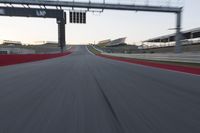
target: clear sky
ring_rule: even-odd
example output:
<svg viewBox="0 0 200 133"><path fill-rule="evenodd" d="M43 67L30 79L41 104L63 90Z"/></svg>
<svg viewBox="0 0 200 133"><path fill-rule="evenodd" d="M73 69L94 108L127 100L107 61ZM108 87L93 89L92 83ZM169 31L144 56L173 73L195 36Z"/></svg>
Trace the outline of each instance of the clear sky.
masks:
<svg viewBox="0 0 200 133"><path fill-rule="evenodd" d="M102 14L89 12L87 14L87 24L66 24L66 39L67 43L74 44L91 43L106 39L114 39L120 37L127 37L127 42L132 43L163 35L175 32L167 29L175 27L175 14L162 13L142 12L119 11L115 11L105 10ZM31 18L5 17L0 17L0 40L5 40L3 39L20 41L29 43L37 41L57 41L57 25L55 19ZM184 4L183 21L183 30L200 27L200 20L199 16L200 12L200 0L185 0Z"/></svg>

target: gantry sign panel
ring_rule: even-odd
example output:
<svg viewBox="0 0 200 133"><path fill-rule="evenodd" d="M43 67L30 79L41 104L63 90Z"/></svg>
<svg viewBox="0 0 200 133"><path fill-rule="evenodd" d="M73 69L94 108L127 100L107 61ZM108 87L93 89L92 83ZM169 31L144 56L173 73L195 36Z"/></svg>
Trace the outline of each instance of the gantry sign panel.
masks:
<svg viewBox="0 0 200 133"><path fill-rule="evenodd" d="M69 14L70 12L69 18L70 16L70 23L86 24L84 23L86 23L86 12L71 11L70 11Z"/></svg>
<svg viewBox="0 0 200 133"><path fill-rule="evenodd" d="M31 17L37 17L48 18L52 18L63 19L65 17L64 14L63 10L48 9L30 8L22 8L6 7L0 7L0 16L16 16Z"/></svg>

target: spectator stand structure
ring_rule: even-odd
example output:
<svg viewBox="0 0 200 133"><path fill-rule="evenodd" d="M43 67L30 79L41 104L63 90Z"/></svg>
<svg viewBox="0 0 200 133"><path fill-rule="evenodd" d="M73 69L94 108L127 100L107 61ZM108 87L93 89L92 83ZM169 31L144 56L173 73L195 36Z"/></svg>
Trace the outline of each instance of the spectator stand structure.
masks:
<svg viewBox="0 0 200 133"><path fill-rule="evenodd" d="M176 35L177 34L168 34L170 35L166 35L158 37L157 37L143 41L143 44L147 46L154 47L152 46L159 47L173 46L177 43L175 41ZM198 28L196 28L188 30L182 32L181 37L182 45L199 44L200 44L200 27Z"/></svg>

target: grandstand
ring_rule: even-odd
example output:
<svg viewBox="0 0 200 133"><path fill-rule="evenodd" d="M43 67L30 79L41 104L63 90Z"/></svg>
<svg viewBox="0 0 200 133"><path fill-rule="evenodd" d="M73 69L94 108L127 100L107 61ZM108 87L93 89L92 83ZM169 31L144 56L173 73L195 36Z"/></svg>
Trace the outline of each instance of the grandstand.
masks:
<svg viewBox="0 0 200 133"><path fill-rule="evenodd" d="M109 44L111 41L111 39L106 39L108 40L99 41L97 45L101 46L105 46Z"/></svg>
<svg viewBox="0 0 200 133"><path fill-rule="evenodd" d="M133 45L129 45L125 43L126 38L125 37L123 38L119 38L115 40L112 40L112 41L108 39L109 40L100 41L97 45L93 46L100 50L107 53L137 53L139 52L138 47L139 46Z"/></svg>
<svg viewBox="0 0 200 133"><path fill-rule="evenodd" d="M169 34L171 35L167 35L154 38L144 41L143 42L142 48L152 48L161 47L174 46L175 44L175 34ZM198 28L192 29L185 31L182 32L182 35L181 39L182 41L182 45L199 44L200 44L200 27Z"/></svg>
<svg viewBox="0 0 200 133"><path fill-rule="evenodd" d="M126 45L126 42L125 44L126 37L122 38L120 38L113 40L109 39L101 41L96 45L103 47L112 47Z"/></svg>
<svg viewBox="0 0 200 133"><path fill-rule="evenodd" d="M58 42L50 41L37 41L32 44L34 45L40 45L50 47L59 47Z"/></svg>
<svg viewBox="0 0 200 133"><path fill-rule="evenodd" d="M49 47L59 47L58 43L56 42L47 42L41 45L43 45Z"/></svg>
<svg viewBox="0 0 200 133"><path fill-rule="evenodd" d="M19 41L15 41L7 40L3 40L3 43L0 45L7 46L22 46L22 43Z"/></svg>
<svg viewBox="0 0 200 133"><path fill-rule="evenodd" d="M117 46L126 45L125 40L126 40L125 36L124 38L120 38L112 41L105 46L108 47L112 47Z"/></svg>

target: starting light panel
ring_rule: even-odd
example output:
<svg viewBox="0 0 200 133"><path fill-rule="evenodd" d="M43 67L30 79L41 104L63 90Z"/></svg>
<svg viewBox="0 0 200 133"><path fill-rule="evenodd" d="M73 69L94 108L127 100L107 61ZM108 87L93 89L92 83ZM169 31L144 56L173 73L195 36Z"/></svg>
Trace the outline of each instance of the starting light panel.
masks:
<svg viewBox="0 0 200 133"><path fill-rule="evenodd" d="M86 12L80 12L74 11L70 11L70 16L69 14L70 19L70 23L84 24L86 23Z"/></svg>

